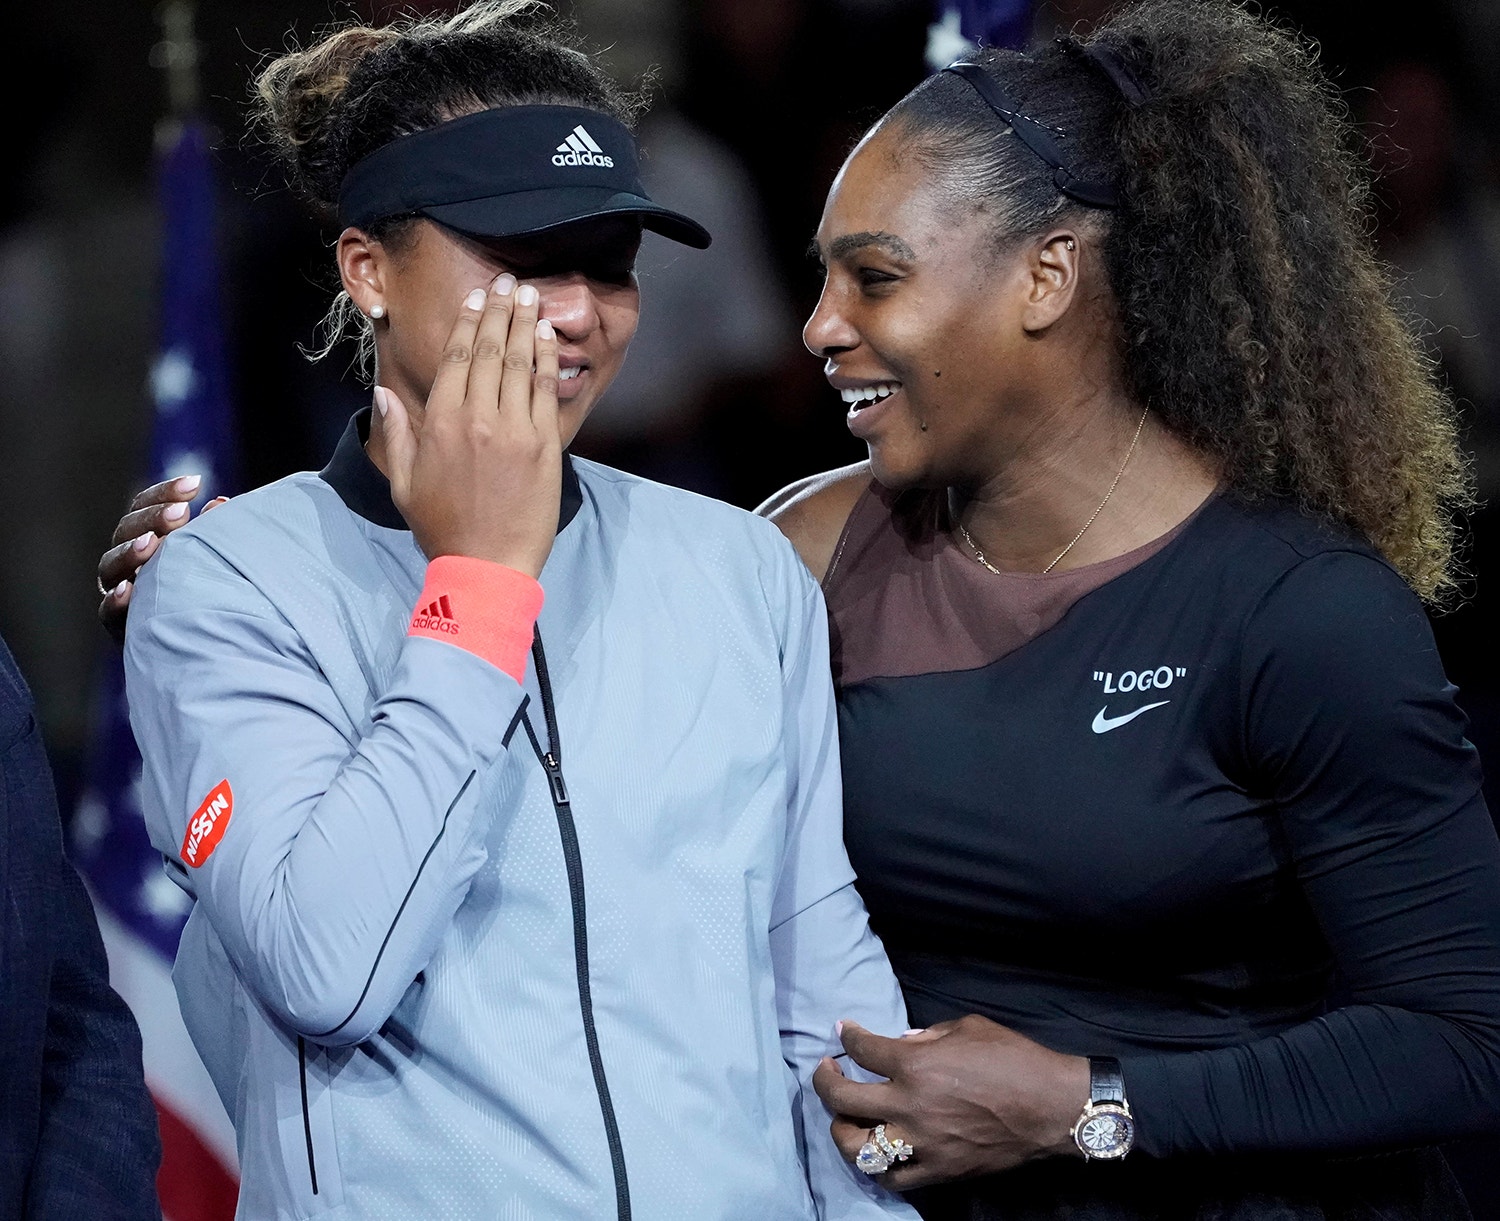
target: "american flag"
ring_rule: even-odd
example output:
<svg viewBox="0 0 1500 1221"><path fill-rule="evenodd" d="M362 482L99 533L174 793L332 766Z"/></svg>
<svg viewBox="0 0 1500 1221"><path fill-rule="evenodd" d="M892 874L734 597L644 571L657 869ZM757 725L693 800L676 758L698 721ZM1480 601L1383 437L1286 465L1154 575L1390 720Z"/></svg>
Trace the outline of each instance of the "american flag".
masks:
<svg viewBox="0 0 1500 1221"><path fill-rule="evenodd" d="M110 642L100 662L89 772L71 823L71 855L90 887L110 962L111 983L133 1010L142 1031L146 1077L157 1106L164 1154L157 1185L166 1221L230 1221L239 1191L232 1124L183 1025L169 972L191 901L165 873L161 857L148 840L140 806L141 762L129 724L120 651ZM236 451L226 363L217 250L215 179L209 134L199 120L187 119L166 124L159 139L157 175L163 229L159 335L151 382L155 407L146 484L188 473L202 474L199 500L233 491Z"/></svg>
<svg viewBox="0 0 1500 1221"><path fill-rule="evenodd" d="M1028 40L1034 19L1035 0L933 0L933 21L929 24L925 57L929 71L936 72L981 47L1004 48L1022 48Z"/></svg>

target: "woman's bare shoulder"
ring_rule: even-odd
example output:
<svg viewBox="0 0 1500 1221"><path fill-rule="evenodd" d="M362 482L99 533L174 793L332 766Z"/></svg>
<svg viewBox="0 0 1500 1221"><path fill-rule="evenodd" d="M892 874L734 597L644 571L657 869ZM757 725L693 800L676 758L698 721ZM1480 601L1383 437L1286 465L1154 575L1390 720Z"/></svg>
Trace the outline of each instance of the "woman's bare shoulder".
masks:
<svg viewBox="0 0 1500 1221"><path fill-rule="evenodd" d="M792 483L770 497L754 511L775 523L792 543L815 578L822 582L846 522L860 496L869 486L872 478L868 461L862 461L848 466L810 476Z"/></svg>

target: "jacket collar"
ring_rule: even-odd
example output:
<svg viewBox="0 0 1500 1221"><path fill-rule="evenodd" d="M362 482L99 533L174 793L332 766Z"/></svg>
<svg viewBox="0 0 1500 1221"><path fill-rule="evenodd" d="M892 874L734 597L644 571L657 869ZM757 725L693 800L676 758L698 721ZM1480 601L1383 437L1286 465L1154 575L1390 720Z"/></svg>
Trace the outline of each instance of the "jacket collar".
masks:
<svg viewBox="0 0 1500 1221"><path fill-rule="evenodd" d="M370 459L364 447L369 435L371 408L365 407L353 415L320 477L332 487L351 511L378 526L391 529L405 530L409 528L393 501L388 480ZM582 505L581 487L569 453L563 454L559 533L569 524Z"/></svg>

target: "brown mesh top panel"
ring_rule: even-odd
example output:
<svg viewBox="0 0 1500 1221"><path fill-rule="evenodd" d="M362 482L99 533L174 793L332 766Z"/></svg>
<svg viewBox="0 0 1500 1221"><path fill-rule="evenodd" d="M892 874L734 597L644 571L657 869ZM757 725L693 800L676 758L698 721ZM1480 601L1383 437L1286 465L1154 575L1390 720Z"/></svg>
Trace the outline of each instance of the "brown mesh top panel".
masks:
<svg viewBox="0 0 1500 1221"><path fill-rule="evenodd" d="M1187 521L1141 547L1099 563L1052 573L993 573L960 548L951 531L944 494L925 492L893 494L873 480L852 509L823 582L829 613L835 683L843 687L876 677L899 677L970 669L993 663L1055 625L1076 601L1156 554L1183 529Z"/></svg>

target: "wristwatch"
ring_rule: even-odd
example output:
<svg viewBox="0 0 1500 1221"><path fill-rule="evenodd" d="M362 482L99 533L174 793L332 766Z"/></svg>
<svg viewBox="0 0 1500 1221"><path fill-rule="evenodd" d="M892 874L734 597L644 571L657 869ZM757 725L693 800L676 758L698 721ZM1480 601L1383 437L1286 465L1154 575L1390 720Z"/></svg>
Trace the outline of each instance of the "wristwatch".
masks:
<svg viewBox="0 0 1500 1221"><path fill-rule="evenodd" d="M1117 1160L1123 1158L1132 1146L1135 1134L1135 1124L1125 1097L1123 1077L1118 1060L1108 1057L1090 1057L1090 1098L1071 1131L1072 1139L1088 1160Z"/></svg>

